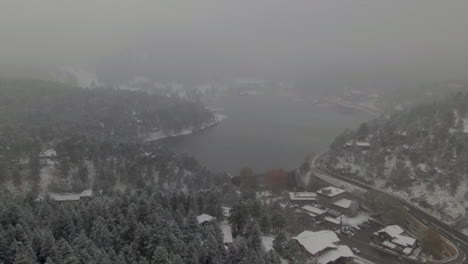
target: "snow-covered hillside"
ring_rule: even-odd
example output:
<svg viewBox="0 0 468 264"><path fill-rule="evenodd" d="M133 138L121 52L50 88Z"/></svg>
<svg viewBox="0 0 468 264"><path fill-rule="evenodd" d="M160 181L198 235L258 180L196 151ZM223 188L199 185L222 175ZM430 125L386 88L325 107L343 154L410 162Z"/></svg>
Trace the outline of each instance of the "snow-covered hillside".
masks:
<svg viewBox="0 0 468 264"><path fill-rule="evenodd" d="M436 103L418 105L408 110L398 112L387 118L383 117L363 124L355 131L346 131L335 139L331 146L330 151L329 165L334 169L346 175L394 193L403 198L408 199L446 222L457 226L461 230L468 227L468 148L468 134L465 130L465 121L468 116L468 94L459 93Z"/></svg>

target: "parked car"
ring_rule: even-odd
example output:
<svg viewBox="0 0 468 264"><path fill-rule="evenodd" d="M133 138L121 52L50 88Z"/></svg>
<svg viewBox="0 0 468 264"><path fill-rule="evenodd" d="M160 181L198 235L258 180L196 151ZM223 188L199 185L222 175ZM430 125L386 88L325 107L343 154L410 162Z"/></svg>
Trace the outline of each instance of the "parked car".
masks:
<svg viewBox="0 0 468 264"><path fill-rule="evenodd" d="M359 254L360 252L360 250L354 247L350 250L352 250L354 254Z"/></svg>

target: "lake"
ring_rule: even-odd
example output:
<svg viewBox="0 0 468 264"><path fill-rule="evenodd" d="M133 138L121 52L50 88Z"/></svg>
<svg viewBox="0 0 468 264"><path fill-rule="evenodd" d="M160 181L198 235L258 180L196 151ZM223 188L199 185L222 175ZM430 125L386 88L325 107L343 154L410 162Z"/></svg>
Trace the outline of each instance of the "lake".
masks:
<svg viewBox="0 0 468 264"><path fill-rule="evenodd" d="M192 135L162 140L162 143L177 153L187 153L192 156L213 171L237 174L242 167L251 167L256 172L262 172L272 168L294 169L300 165L307 156L326 150L335 137L347 128L355 128L361 123L372 118L369 114L346 109L340 109L335 106L315 104L311 101L299 100L294 100L288 97L262 96L236 96L230 95L206 102L209 107L222 109L219 113L229 116L217 125Z"/></svg>

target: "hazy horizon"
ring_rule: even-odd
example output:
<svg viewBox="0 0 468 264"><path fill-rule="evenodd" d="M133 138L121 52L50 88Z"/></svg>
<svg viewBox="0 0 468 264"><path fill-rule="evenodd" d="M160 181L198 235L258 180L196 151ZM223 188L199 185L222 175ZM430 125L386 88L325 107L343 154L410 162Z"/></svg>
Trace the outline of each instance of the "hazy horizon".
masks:
<svg viewBox="0 0 468 264"><path fill-rule="evenodd" d="M87 1L7 1L0 2L0 33L2 40L0 51L0 70L3 74L46 73L61 67L82 67L107 80L118 80L141 75L163 80L213 80L244 77L295 80L315 80L321 84L333 81L353 86L368 85L378 87L395 83L431 81L466 78L468 71L468 1L462 1L332 1L220 1L210 0L178 2L170 1L129 1L119 0Z"/></svg>

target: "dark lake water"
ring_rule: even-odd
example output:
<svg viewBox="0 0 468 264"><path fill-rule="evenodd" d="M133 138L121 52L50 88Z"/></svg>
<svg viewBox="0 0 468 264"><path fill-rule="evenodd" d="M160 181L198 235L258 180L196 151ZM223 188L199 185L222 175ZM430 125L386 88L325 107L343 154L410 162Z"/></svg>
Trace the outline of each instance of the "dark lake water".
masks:
<svg viewBox="0 0 468 264"><path fill-rule="evenodd" d="M262 172L272 168L292 169L298 167L308 155L326 150L336 135L340 133L347 128L356 128L360 123L373 118L369 114L337 108L333 106L315 104L311 101L300 101L285 97L261 96L228 96L207 102L208 107L224 109L218 112L227 116L220 124L193 135L168 139L161 141L176 153L187 153L193 156L212 171L238 173L242 167L249 166L257 172Z"/></svg>

